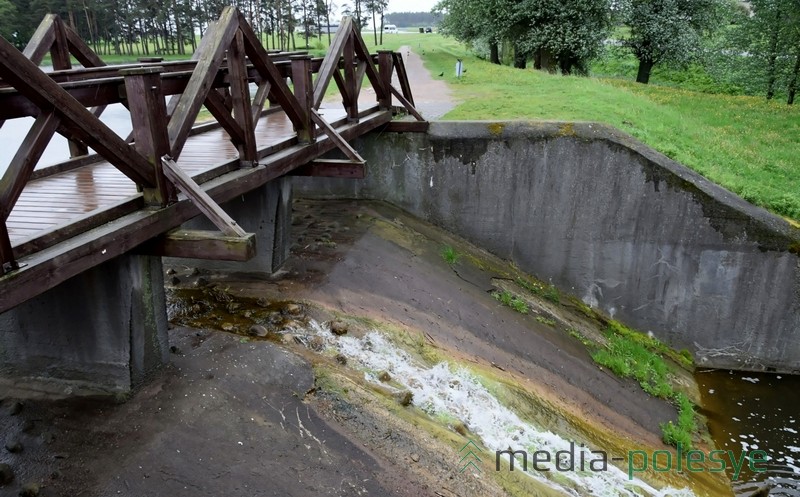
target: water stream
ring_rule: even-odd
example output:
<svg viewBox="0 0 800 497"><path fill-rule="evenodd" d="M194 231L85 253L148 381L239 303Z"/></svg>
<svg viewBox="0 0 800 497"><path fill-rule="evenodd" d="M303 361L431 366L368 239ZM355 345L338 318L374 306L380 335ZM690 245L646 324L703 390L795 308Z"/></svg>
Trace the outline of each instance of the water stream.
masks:
<svg viewBox="0 0 800 497"><path fill-rule="evenodd" d="M719 449L733 451L739 458L742 451L762 450L767 452L768 461L765 472L752 473L746 466L733 486L737 496L746 497L765 485L771 486L769 496L800 497L800 376L715 370L701 370L695 375L703 396L704 413L708 416L709 429Z"/></svg>
<svg viewBox="0 0 800 497"><path fill-rule="evenodd" d="M306 332L322 340L326 348L346 357L349 365L363 371L368 382L380 383L379 376L385 372L397 383L412 393L415 405L432 416L458 420L477 436L490 453L489 458L494 459L495 451L511 448L525 450L529 454L543 450L553 454L559 451L572 451L570 441L549 431L538 428L505 406L467 369L442 362L432 366L427 366L405 352L379 332L373 331L360 338L351 336L336 337L312 320ZM524 474L568 495L577 496L589 495L606 497L629 496L694 496L690 490L670 488L657 489L637 478L629 479L628 474L609 463L605 471L580 470L575 464L575 471L537 471L530 465ZM575 442L578 460L582 454L587 462L596 456Z"/></svg>

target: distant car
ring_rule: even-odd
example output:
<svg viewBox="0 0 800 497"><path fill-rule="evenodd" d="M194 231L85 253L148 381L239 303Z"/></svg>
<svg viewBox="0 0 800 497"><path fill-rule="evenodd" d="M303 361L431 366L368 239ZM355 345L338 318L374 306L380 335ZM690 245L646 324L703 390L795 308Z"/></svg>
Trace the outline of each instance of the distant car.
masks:
<svg viewBox="0 0 800 497"><path fill-rule="evenodd" d="M398 33L398 29L397 29L396 25L390 24L388 24L384 26L383 31L385 34L390 33L394 34Z"/></svg>
<svg viewBox="0 0 800 497"><path fill-rule="evenodd" d="M425 29L425 33L432 33L432 28L430 27L426 27Z"/></svg>

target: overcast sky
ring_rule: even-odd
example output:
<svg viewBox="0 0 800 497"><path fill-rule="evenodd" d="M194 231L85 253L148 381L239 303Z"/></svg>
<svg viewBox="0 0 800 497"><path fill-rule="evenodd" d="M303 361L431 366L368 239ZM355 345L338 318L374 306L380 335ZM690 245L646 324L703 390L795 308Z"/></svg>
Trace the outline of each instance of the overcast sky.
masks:
<svg viewBox="0 0 800 497"><path fill-rule="evenodd" d="M429 12L437 2L437 0L390 0L388 5L387 12Z"/></svg>

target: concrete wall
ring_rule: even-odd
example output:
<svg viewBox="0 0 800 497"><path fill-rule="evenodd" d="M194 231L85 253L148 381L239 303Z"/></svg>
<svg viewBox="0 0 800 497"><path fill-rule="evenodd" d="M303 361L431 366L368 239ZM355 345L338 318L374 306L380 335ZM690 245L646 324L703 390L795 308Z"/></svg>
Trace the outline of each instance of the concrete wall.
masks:
<svg viewBox="0 0 800 497"><path fill-rule="evenodd" d="M247 232L256 234L256 247L257 255L252 259L245 262L210 260L165 258L167 265L189 265L213 271L242 272L253 274L270 275L282 266L289 254L290 244L292 185L291 178L284 177L269 182L265 185L221 205L222 209ZM202 214L183 224L183 228L202 230L219 230Z"/></svg>
<svg viewBox="0 0 800 497"><path fill-rule="evenodd" d="M383 199L518 264L522 269L582 298L586 302L641 330L650 331L673 346L694 351L700 365L746 369L800 371L800 235L783 220L749 204L671 160L607 126L585 123L525 123L437 122L424 134L372 134L356 144L368 163L368 179L358 181L311 178L295 179L296 196Z"/></svg>
<svg viewBox="0 0 800 497"><path fill-rule="evenodd" d="M125 394L168 360L168 346L166 308L161 261L159 257L129 255L118 257L79 275L5 313L0 314L0 396L30 397L40 395L63 396Z"/></svg>

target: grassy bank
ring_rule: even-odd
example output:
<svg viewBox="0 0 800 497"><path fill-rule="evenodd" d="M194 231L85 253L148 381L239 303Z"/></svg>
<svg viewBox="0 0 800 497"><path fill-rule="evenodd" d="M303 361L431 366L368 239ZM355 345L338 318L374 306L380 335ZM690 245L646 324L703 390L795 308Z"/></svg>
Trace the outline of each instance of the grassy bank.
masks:
<svg viewBox="0 0 800 497"><path fill-rule="evenodd" d="M490 64L473 56L462 44L436 35L402 37L423 56L426 66L434 76L442 73L461 103L445 119L524 119L587 120L605 122L633 135L645 143L752 202L776 213L796 220L800 218L800 108L755 97L703 93L672 87L637 84L627 80L560 76ZM456 58L462 58L468 71L461 80L456 80L453 69Z"/></svg>

